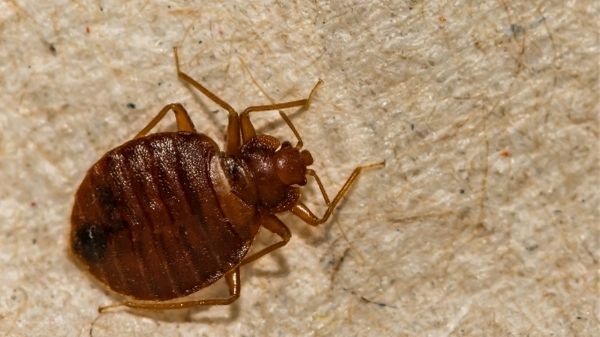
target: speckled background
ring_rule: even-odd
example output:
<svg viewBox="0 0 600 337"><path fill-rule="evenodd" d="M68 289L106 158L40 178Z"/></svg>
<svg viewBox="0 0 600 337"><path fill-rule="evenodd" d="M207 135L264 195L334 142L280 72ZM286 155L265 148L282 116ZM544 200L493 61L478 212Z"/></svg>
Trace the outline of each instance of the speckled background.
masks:
<svg viewBox="0 0 600 337"><path fill-rule="evenodd" d="M600 336L598 119L599 5L597 1L314 1L208 3L204 1L55 1L0 0L0 336L213 336ZM222 144L227 116L218 107L177 80L170 47L179 45L184 69L237 108L304 97L318 78L324 79L310 110L291 114L331 195L336 192L356 164L386 160L386 168L365 173L331 221L320 228L310 228L289 215L281 216L295 234L286 248L242 270L242 297L235 305L161 313L117 312L98 316L97 307L117 301L74 266L65 252L73 194L88 167L103 153L135 135L164 104L181 101L191 113L196 126ZM293 137L273 112L255 117L259 130L285 138ZM308 205L324 210L313 186L305 193ZM173 130L172 117L159 126L159 130Z"/></svg>

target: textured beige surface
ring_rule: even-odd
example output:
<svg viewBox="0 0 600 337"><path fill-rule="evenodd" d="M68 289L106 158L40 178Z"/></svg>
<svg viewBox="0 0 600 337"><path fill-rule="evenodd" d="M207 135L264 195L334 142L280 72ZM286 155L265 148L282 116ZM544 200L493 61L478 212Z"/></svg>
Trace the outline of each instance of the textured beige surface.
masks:
<svg viewBox="0 0 600 337"><path fill-rule="evenodd" d="M0 336L87 336L92 327L94 336L600 336L598 152L598 1L439 1L287 1L248 5L244 1L209 4L205 1L66 1L0 0ZM318 77L326 80L309 111L291 115L316 159L315 167L333 194L356 164L386 159L387 168L365 174L329 224L311 229L289 216L282 216L295 234L288 247L242 270L242 297L234 306L158 314L114 313L98 316L95 308L115 301L71 263L64 248L73 193L88 167L104 152L130 138L167 102L184 102L199 129L222 142L226 115L176 79L171 51L173 45L182 45L182 60L187 71L239 109L247 105L269 102L261 90L277 101L304 97ZM274 112L255 118L262 131L292 137ZM321 210L314 188L307 195L310 205ZM172 118L161 129L173 129Z"/></svg>

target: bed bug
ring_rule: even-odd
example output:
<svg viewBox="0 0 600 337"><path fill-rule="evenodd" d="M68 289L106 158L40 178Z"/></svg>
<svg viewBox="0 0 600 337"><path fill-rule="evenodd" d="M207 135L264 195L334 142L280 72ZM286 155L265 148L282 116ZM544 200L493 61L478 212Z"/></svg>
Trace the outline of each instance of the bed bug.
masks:
<svg viewBox="0 0 600 337"><path fill-rule="evenodd" d="M167 105L132 139L106 153L87 172L76 193L71 218L70 251L76 262L108 289L124 298L123 302L99 309L100 311L117 306L147 309L173 309L204 305L225 305L233 302L241 295L240 267L284 246L292 236L287 226L275 214L288 211L310 225L316 226L326 221L364 168L383 167L383 163L357 166L335 197L330 200L316 172L308 167L314 162L310 152L302 149L303 143L298 131L284 112L278 111L298 140L296 146L268 135L258 135L249 118L250 113L296 107L308 107L319 80L306 99L248 107L240 115L227 103L181 70L177 49L173 48L178 78L201 92L229 113L225 151L221 151L212 139L197 131L184 107L177 103ZM307 183L307 176L314 177L327 206L324 216L318 218L300 199L300 187ZM223 278L228 284L229 296L224 298L192 299L187 296ZM280 241L248 255L252 242L261 227L279 236ZM170 110L175 113L177 132L148 133Z"/></svg>

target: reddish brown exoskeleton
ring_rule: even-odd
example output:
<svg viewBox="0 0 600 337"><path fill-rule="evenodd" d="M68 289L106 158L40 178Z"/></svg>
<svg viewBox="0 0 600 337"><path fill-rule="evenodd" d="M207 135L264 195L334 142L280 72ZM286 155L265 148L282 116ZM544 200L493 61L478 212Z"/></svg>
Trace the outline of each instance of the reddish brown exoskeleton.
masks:
<svg viewBox="0 0 600 337"><path fill-rule="evenodd" d="M331 202L316 172L306 167L314 163L310 152L303 150L301 137L284 112L280 114L299 140L295 146L268 135L257 135L249 117L252 112L308 106L314 91L321 81L316 84L308 98L284 103L248 107L239 115L231 106L186 74L180 71L177 49L174 48L178 77L200 91L229 113L226 150L222 152L210 137L197 132L183 105L177 103L167 105L131 140L108 152L89 169L76 194L71 219L70 250L78 264L111 290L125 297L124 302L100 310L120 305L148 309L170 309L204 305L220 305L232 303L240 296L240 267L263 256L284 245L290 240L291 232L274 214L289 211L312 226L325 222L364 168L381 167L383 163L358 166ZM324 215L319 218L300 201L300 186L306 185L306 175L314 177L328 207ZM225 277L230 293L228 298L190 299L185 297ZM254 238L261 227L278 235L282 240L247 257ZM178 131L147 134L170 111L174 111Z"/></svg>

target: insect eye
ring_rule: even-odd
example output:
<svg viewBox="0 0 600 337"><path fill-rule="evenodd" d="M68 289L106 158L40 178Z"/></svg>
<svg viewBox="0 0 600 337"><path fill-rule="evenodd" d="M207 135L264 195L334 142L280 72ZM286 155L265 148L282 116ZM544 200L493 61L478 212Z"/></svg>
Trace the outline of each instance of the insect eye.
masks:
<svg viewBox="0 0 600 337"><path fill-rule="evenodd" d="M234 164L235 165L232 165L228 166L228 172L230 179L232 179L236 181L241 177L241 170L239 166Z"/></svg>
<svg viewBox="0 0 600 337"><path fill-rule="evenodd" d="M230 182L235 187L233 188L239 187L240 183L242 185L248 184L247 183L246 175L243 167L233 159L228 158L225 162L224 165L228 178Z"/></svg>
<svg viewBox="0 0 600 337"><path fill-rule="evenodd" d="M300 156L305 166L309 166L313 164L314 161L312 156L310 152L308 150L304 150L300 152Z"/></svg>

